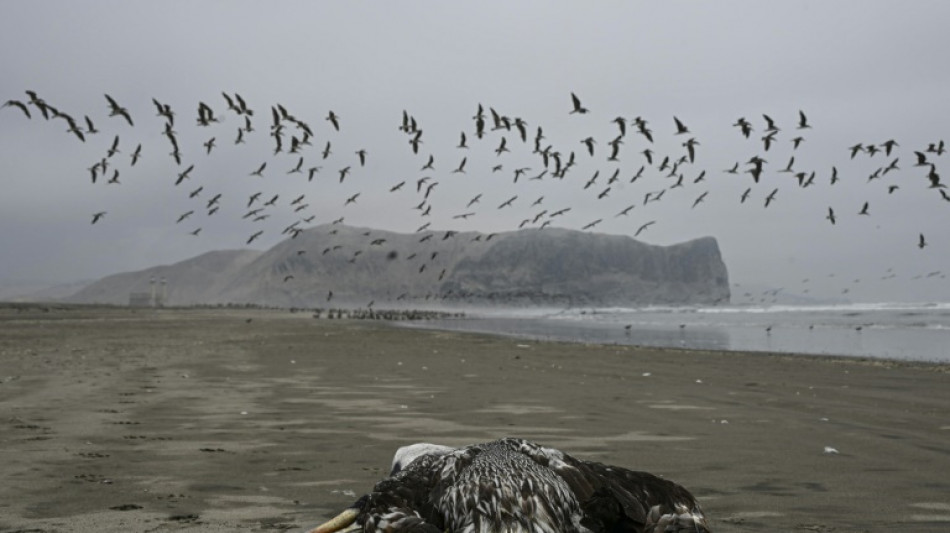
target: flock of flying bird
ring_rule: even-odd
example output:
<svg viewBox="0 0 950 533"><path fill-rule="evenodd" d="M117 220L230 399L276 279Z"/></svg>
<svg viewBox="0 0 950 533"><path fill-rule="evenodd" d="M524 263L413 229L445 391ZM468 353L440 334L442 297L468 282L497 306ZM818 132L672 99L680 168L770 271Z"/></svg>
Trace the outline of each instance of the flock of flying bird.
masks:
<svg viewBox="0 0 950 533"><path fill-rule="evenodd" d="M405 151L418 161L419 175L384 187L374 192L394 198L407 192L416 194L409 207L418 212L423 243L433 237L432 217L440 183L453 178L485 181L487 177L510 176L508 186L523 187L516 193L493 199L491 187L457 204L458 211L443 220L459 225L494 206L495 211L521 209L523 214L518 228L545 228L566 219L574 205L547 206L543 195L525 199L529 183L570 184L575 194L595 202L622 195L626 200L616 214L604 207L600 218L576 222L576 228L588 232L609 218L627 217L637 206L639 212L679 190L704 188L687 202L694 210L706 201L711 191L705 187L711 176L696 164L701 144L684 120L674 116L669 126L656 127L642 117L612 119L617 131L604 150L593 136L580 137L574 146L556 146L547 142L543 127L478 104L470 124L460 130L455 148L458 162L448 171L436 167L436 154L427 152L423 128L414 115L404 110L397 129L405 138ZM280 103L271 105L269 115L255 112L239 94L222 93L223 112L199 101L194 126L209 133L200 146L182 146L177 129L183 126L171 106L152 97L155 115L163 121L161 132L166 147L124 146L121 135L135 127L137 117L107 93L103 99L109 127L121 132L105 135L87 113L80 120L29 89L24 99L9 99L0 108L17 109L28 120L39 116L50 123L65 122L66 132L84 144L98 134L112 139L86 170L92 184L118 185L143 157L166 152L175 166L169 173L169 185L183 188L194 206L177 215L173 222L179 225L195 219L202 210L207 218L219 212L229 192L199 178L207 164L185 153L210 157L229 134L232 145L243 145L260 130L266 130L273 151L245 173L258 180L276 174L302 176L308 189L287 201L279 192L257 191L243 199L228 200L241 208L239 219L252 226L244 243L248 246L265 234L267 221L280 210L295 219L279 233L293 238L314 223L343 224L343 209L365 198L366 189L345 195L337 212L315 211L307 197L331 195L328 182L321 184L327 166L331 182L366 181L359 176L374 151L363 148L335 156L334 148L347 128L344 120L330 109L324 118L321 129L296 116ZM792 154L785 166L777 169L767 161L782 138L783 128L767 114L754 122L741 117L732 124L738 134L757 147L755 156L714 173L746 177L749 185L736 200L739 205L751 200L754 189L771 173L791 175L799 188L810 188L820 179L832 186L842 180L836 165L824 172L796 167L796 156L812 126L805 113L799 110L797 123L788 127ZM846 150L851 159L881 155L885 161L867 177L867 182L883 181L888 174L900 170L899 142L889 139L882 142L855 144ZM941 139L915 151L910 167L921 169L927 187L935 189L942 200L950 202L935 161L947 151ZM625 188L638 181L655 184L658 177L662 182L634 199ZM590 112L573 92L565 115L586 115ZM768 186L761 202L767 208L778 200L780 186ZM656 218L632 225L629 232L637 238L658 222ZM662 153L653 130L672 130L672 138L664 137L663 146L679 146ZM836 225L843 214L828 205L825 217L830 225ZM858 216L871 216L871 204L865 200L853 213ZM108 212L100 209L91 215L92 224L102 224ZM635 172L620 166L621 155L627 161L634 160ZM914 242L921 249L929 244L922 231ZM379 246L385 242L369 234L366 246ZM901 185L892 181L884 187L890 195L896 192ZM629 155L623 147L637 144L643 149ZM183 232L198 236L203 229L200 225ZM491 165L483 165L487 151L493 152ZM443 238L456 238L457 231L447 231ZM538 163L524 166L525 158L534 158ZM268 122L266 128L258 123L262 114ZM323 253L338 253L338 247L329 247ZM349 251L354 262L361 251ZM224 115L236 117L237 128ZM472 169L470 158L483 166ZM117 156L126 153L126 165ZM518 151L520 159L510 156L513 150Z"/></svg>

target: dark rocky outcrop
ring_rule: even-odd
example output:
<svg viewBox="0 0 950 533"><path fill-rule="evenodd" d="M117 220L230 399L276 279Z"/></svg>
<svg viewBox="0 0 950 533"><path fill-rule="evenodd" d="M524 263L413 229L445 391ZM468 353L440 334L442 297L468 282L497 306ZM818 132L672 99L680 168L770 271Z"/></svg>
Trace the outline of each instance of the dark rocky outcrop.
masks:
<svg viewBox="0 0 950 533"><path fill-rule="evenodd" d="M432 231L404 234L365 228L323 225L306 230L264 252L246 251L212 252L177 264L110 276L87 287L68 300L78 302L127 304L130 292L148 291L150 277L167 279L167 305L242 303L289 307L321 307L329 305L366 306L370 304L413 307L428 304L583 306L622 306L726 303L729 298L728 276L715 238L706 237L668 247L648 245L627 236L605 235L562 229L528 230L489 235L471 232L455 233Z"/></svg>

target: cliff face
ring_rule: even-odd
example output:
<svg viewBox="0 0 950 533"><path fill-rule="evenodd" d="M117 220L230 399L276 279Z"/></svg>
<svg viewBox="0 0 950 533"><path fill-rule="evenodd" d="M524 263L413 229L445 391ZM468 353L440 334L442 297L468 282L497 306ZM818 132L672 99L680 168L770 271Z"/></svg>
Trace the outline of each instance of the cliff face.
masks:
<svg viewBox="0 0 950 533"><path fill-rule="evenodd" d="M266 252L241 251L213 252L173 265L107 277L71 296L70 301L127 304L129 292L146 291L150 277L164 277L168 282L168 305L243 303L278 306L323 307L340 305L419 306L434 303L488 305L624 306L678 304L709 304L729 301L728 276L715 239L708 237L667 247L647 245L629 237L586 233L564 229L526 230L489 236L476 233L425 232L406 234L342 226L319 226L301 233L297 238L283 241Z"/></svg>
<svg viewBox="0 0 950 533"><path fill-rule="evenodd" d="M567 230L548 230L541 232L517 232L498 242L479 257L460 260L445 288L494 300L533 303L557 302L578 305L622 306L652 304L708 304L729 301L728 276L715 239L709 237L667 247L646 245L625 236L590 234Z"/></svg>

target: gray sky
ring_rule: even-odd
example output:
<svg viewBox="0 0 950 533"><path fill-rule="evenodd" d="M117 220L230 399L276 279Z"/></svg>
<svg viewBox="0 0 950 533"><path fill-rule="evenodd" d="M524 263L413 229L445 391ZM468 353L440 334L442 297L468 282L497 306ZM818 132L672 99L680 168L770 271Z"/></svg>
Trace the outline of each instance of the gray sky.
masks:
<svg viewBox="0 0 950 533"><path fill-rule="evenodd" d="M32 105L30 121L15 107L0 108L0 283L20 280L71 281L175 262L210 250L242 248L251 233L264 232L251 246L264 249L282 240L281 229L311 214L315 225L344 217L347 224L409 232L428 222L438 229L505 231L547 209L537 222L577 229L602 218L592 231L633 235L644 222L657 221L637 238L662 246L711 234L718 238L739 302L747 285L783 286L788 293L870 300L949 300L950 283L935 273L950 263L950 203L929 187L928 167L915 167L915 153L944 138L950 111L950 71L946 67L950 3L937 1L497 2L56 2L10 1L0 22L0 101L27 100L26 89L81 121L88 114L100 132L79 143L61 119L44 120ZM278 103L313 128L314 139L300 154L286 154L291 135L302 134L287 122L284 153L273 155L270 108ZM490 131L478 141L472 118L479 104L500 114L528 122L528 143L515 131ZM545 170L531 139L541 125L545 145L578 163L561 179L527 180ZM176 166L151 98L171 105L184 165ZM256 113L245 144L233 144L244 119L228 110L221 92L239 93ZM682 164L683 187L656 166L664 156L681 157L690 136L698 141L695 164ZM263 200L280 195L265 221L243 219L250 194L261 191ZM760 181L722 171L757 155L767 160ZM890 138L900 143L891 156L859 154L852 161L848 148L856 143L879 145ZM121 140L106 177L92 185L88 168L104 157L116 134ZM397 130L406 109L423 131L419 154L413 154L406 134ZM423 218L414 182L425 176L438 183L429 197L430 215ZM618 115L629 121L617 162L607 161ZM205 128L196 125L198 102L206 102L222 121ZM136 126L108 114L106 92L128 109ZM802 189L792 173L779 173L794 155L793 172L815 172L814 185ZM780 127L772 147L764 151L765 113ZM630 184L648 146L658 155L639 180ZM630 123L637 115L648 121L655 142L651 145ZM755 129L747 141L732 124L744 116ZM897 158L899 168L869 182L869 175ZM570 115L572 91L591 112ZM941 174L950 155L925 154ZM324 119L331 109L342 118L339 133ZM210 217L205 204L220 193L219 211ZM811 129L797 130L798 110L806 112ZM297 213L289 202L304 193L307 208ZM643 204L644 194L666 189L660 201ZM580 141L589 136L597 140L593 158ZM131 168L130 154L141 142L143 158ZM189 179L175 187L178 173L194 163ZM692 132L675 136L674 115ZM598 199L616 169L621 171L605 197ZM213 136L217 147L207 156L202 144ZM120 170L120 184L106 184L114 169ZM329 139L333 154L324 161L320 153ZM511 152L494 154L503 136ZM303 155L303 173L287 174ZM764 198L777 187L774 203L765 209ZM455 148L464 130L470 149ZM338 171L348 165L353 170L341 184ZM367 150L366 167L359 166L358 149ZM263 178L248 175L266 161ZM323 166L309 183L306 168ZM569 213L550 220L549 213L568 207ZM108 211L98 224L89 224L97 211ZM800 135L806 140L794 151L790 140ZM466 173L451 173L467 156ZM514 169L531 168L514 184ZM588 190L583 187L597 170L601 174ZM435 169L421 171L431 153ZM924 233L928 246L918 249L918 234ZM833 166L842 181L829 185ZM388 190L403 179L408 183L396 193ZM857 215L867 201L870 216ZM517 194L510 208L497 207ZM825 219L831 206L837 224ZM614 215L636 203L626 216ZM751 187L747 203L738 200ZM465 207L479 193L481 202Z"/></svg>

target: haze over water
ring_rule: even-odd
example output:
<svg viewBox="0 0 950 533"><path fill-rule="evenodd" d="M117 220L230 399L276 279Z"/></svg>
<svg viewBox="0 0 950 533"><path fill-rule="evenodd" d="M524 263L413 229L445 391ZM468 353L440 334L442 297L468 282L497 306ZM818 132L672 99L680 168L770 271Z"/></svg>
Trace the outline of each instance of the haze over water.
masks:
<svg viewBox="0 0 950 533"><path fill-rule="evenodd" d="M510 311L486 311L472 315L467 320L443 320L424 323L422 327L494 333L534 339L716 350L732 350L859 357L935 362L950 362L950 303L883 303L803 306L740 306L624 309L626 308Z"/></svg>

